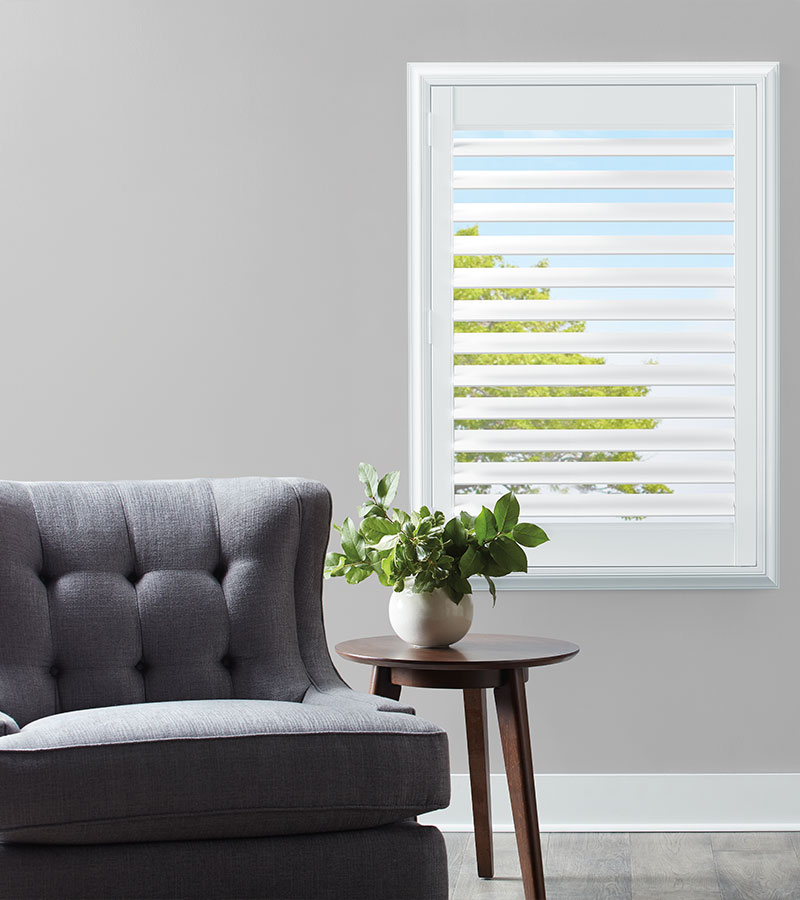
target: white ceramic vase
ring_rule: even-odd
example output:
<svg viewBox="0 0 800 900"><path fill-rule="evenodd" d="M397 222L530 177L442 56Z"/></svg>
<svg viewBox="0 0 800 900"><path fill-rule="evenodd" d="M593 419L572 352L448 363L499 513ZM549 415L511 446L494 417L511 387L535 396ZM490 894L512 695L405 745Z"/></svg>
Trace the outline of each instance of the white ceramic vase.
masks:
<svg viewBox="0 0 800 900"><path fill-rule="evenodd" d="M389 607L389 615L392 628L401 639L416 647L443 647L451 645L465 636L471 627L473 616L473 604L471 595L465 595L459 604L455 604L441 587L429 593L414 593L408 586L403 592L392 592Z"/></svg>

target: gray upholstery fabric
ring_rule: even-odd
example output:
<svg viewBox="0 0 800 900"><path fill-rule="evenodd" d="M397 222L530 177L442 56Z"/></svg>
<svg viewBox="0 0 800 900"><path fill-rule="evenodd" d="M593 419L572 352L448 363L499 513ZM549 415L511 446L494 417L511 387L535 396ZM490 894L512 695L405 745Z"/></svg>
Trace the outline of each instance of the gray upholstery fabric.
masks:
<svg viewBox="0 0 800 900"><path fill-rule="evenodd" d="M0 835L0 897L304 897L445 898L446 868L439 833L413 824L383 825L447 804L449 789L446 735L410 715L414 709L393 701L355 693L339 677L327 651L322 614L322 570L331 517L330 495L322 485L298 479L235 479L102 483L0 483Z"/></svg>
<svg viewBox="0 0 800 900"><path fill-rule="evenodd" d="M42 716L75 709L151 701L243 697L299 701L311 684L300 655L294 604L295 564L305 569L297 487L277 478L105 484L0 484L0 546L8 564L0 568L0 707L22 725Z"/></svg>
<svg viewBox="0 0 800 900"><path fill-rule="evenodd" d="M0 736L2 736L15 733L19 731L19 725L10 717L0 711Z"/></svg>
<svg viewBox="0 0 800 900"><path fill-rule="evenodd" d="M290 900L448 900L446 852L441 834L436 829L407 822L364 830L311 835L216 841L199 841L96 845L71 847L15 844L0 844L0 900L153 900L188 900L192 898Z"/></svg>
<svg viewBox="0 0 800 900"><path fill-rule="evenodd" d="M413 707L382 697L354 691L342 683L327 686L325 690L321 690L314 685L311 686L303 699L303 703L311 705L333 705L339 708L351 708L362 711L366 708L371 710L389 712L399 712L414 715L415 711Z"/></svg>
<svg viewBox="0 0 800 900"><path fill-rule="evenodd" d="M312 685L322 691L346 688L331 663L325 643L321 611L321 573L330 519L330 497L322 485L297 479L245 478L156 482L0 484L0 708L22 725L44 716L82 708L168 700L242 698L300 701Z"/></svg>
<svg viewBox="0 0 800 900"><path fill-rule="evenodd" d="M0 837L7 841L62 843L95 843L235 837L359 829L398 821L447 805L449 794L447 738L441 730L414 716L375 710L366 704L314 704L250 700L212 700L151 703L69 712L34 721L18 733L0 738Z"/></svg>

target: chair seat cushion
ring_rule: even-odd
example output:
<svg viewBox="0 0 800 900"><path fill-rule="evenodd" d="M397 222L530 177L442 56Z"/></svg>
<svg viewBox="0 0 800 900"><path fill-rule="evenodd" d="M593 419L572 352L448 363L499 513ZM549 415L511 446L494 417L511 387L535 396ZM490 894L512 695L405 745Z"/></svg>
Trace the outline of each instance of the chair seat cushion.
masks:
<svg viewBox="0 0 800 900"><path fill-rule="evenodd" d="M446 805L449 800L448 740L442 730L410 714L355 708L254 700L204 700L148 703L73 711L36 720L15 734L0 736L0 840L39 843L102 843L262 836L361 829L400 821Z"/></svg>

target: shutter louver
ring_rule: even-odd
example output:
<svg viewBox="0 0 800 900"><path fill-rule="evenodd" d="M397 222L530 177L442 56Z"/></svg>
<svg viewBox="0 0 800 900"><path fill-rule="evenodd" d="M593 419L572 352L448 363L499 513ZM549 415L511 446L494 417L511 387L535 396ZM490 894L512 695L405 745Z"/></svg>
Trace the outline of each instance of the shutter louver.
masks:
<svg viewBox="0 0 800 900"><path fill-rule="evenodd" d="M578 125L536 132L537 123L510 129L469 119L469 130L452 130L452 326L453 508L478 513L488 494L516 490L523 515L533 519L661 522L681 520L729 523L735 515L735 210L733 118L727 109L707 126L679 129L669 122L641 128L624 121L587 132Z"/></svg>

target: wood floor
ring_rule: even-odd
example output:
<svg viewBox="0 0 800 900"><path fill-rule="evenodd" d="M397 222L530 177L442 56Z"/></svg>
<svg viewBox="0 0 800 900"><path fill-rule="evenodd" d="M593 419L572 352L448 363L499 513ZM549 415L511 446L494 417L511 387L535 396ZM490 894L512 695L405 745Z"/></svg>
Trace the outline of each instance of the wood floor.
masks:
<svg viewBox="0 0 800 900"><path fill-rule="evenodd" d="M800 832L751 833L563 833L542 835L542 840L548 900L800 900ZM448 848L451 900L524 900L514 834L495 833L495 878L483 881L476 876L473 834L451 833L444 835Z"/></svg>

